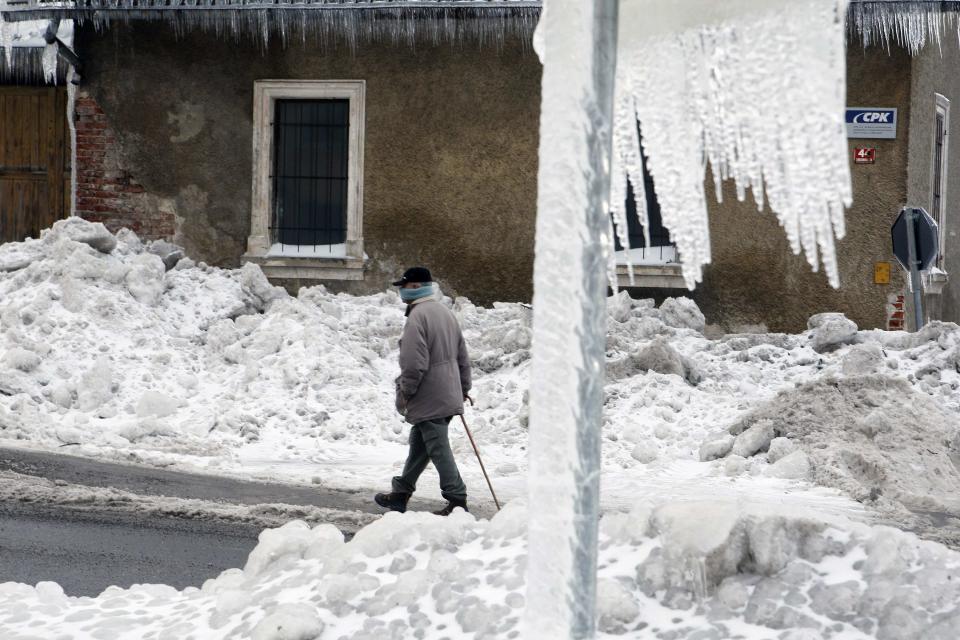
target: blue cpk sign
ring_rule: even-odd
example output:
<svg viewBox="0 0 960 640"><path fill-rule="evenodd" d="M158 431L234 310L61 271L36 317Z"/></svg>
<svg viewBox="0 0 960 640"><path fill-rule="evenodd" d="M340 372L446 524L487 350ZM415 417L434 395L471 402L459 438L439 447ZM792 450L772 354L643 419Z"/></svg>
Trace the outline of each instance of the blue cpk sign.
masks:
<svg viewBox="0 0 960 640"><path fill-rule="evenodd" d="M888 139L896 139L897 108L861 107L847 107L846 112L847 138Z"/></svg>

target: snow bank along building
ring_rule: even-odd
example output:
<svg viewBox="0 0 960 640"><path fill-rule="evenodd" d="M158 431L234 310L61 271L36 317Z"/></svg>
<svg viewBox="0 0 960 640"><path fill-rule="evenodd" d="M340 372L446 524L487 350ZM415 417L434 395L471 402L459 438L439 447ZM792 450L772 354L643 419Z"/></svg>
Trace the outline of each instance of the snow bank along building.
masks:
<svg viewBox="0 0 960 640"><path fill-rule="evenodd" d="M428 263L447 291L481 302L530 299L532 284L541 66L529 43L540 11L540 0L136 0L7 0L2 12L7 42L22 21L36 21L29 45L6 49L0 80L0 240L16 240L35 233L71 211L114 229L127 226L144 238L166 238L182 245L197 259L226 267L253 260L271 277L292 286L320 283L355 294L379 290L407 264ZM943 252L936 269L925 275L928 317L960 322L960 146L948 143L960 120L950 109L960 102L960 48L956 29L960 2L853 1L848 11L848 115L855 204L847 212L847 237L839 243L842 288L835 290L790 249L771 212L758 211L751 198L739 203L731 186L711 208L713 260L693 295L711 322L728 331L761 324L772 330L799 330L813 312L841 310L863 327L903 327L906 281L891 252L890 225L903 205L924 206L940 223ZM646 247L635 215L630 231L640 296L685 295L675 250L657 212L655 181L648 177L651 243ZM72 200L66 69L75 51L76 190ZM71 19L76 27L73 41L42 46ZM60 50L55 88L44 81L44 53L49 72L55 51ZM776 95L766 108L777 118Z"/></svg>

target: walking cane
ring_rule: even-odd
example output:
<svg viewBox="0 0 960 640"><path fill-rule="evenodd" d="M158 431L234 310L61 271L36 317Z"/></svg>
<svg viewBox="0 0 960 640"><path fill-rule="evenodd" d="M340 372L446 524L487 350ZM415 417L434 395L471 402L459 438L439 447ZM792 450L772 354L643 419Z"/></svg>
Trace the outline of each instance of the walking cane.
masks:
<svg viewBox="0 0 960 640"><path fill-rule="evenodd" d="M468 427L463 414L460 414L461 421L471 443L492 496L498 511L502 508L501 507L493 488L492 484L484 466L479 450L475 442L471 432ZM468 395L464 397L469 401L471 406L473 406L473 399Z"/></svg>

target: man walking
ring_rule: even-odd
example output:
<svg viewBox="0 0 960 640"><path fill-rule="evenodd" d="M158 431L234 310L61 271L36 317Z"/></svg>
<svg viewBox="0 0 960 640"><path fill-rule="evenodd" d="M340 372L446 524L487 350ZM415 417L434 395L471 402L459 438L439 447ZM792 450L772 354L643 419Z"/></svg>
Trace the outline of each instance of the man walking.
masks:
<svg viewBox="0 0 960 640"><path fill-rule="evenodd" d="M466 487L459 473L448 439L448 427L453 416L463 414L463 403L471 387L471 371L464 338L454 315L436 299L436 289L428 268L414 267L406 271L401 279L392 285L398 286L402 301L407 304L405 325L400 345L400 374L396 382L396 408L411 425L408 456L402 474L392 479L392 492L375 495L376 504L388 509L403 512L421 474L430 461L439 473L442 496L448 501L447 506L434 514L447 516L457 507L467 510Z"/></svg>

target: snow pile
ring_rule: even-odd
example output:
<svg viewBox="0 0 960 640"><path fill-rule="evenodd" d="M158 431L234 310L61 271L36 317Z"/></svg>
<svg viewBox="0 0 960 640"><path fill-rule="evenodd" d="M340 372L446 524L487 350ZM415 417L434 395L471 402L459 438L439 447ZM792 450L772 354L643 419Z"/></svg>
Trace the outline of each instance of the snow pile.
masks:
<svg viewBox="0 0 960 640"><path fill-rule="evenodd" d="M7 366L1 381L7 413L0 410L4 438L53 439L63 443L124 448L133 444L163 449L157 439L171 439L176 453L212 453L211 447L255 441L263 427L272 424L321 426L339 412L347 412L330 438L358 437L349 427L369 421L369 400L385 394L375 366L389 350L387 339L398 333L403 317L393 308L380 314L381 307L396 301L389 295L379 296L379 304L361 305L359 317L349 314L322 291L304 292L304 302L292 299L281 289L271 286L254 264L230 272L176 259L176 251L157 243L145 246L129 231L114 237L101 226L73 218L57 223L39 239L0 248L0 360ZM341 321L359 328L355 334L339 331Z"/></svg>
<svg viewBox="0 0 960 640"><path fill-rule="evenodd" d="M41 627L47 637L176 638L251 638L257 640L340 638L380 640L387 638L516 638L524 597L526 509L514 502L490 521L479 521L461 511L445 519L422 513L390 514L361 530L349 543L330 525L309 526L297 521L263 532L244 569L229 569L197 590L139 584L127 590L111 588L96 598L70 598L53 583L0 585L0 624L9 639L27 638ZM847 531L804 517L749 513L730 504L687 502L654 509L642 504L626 514L605 517L601 523L598 597L599 637L672 638L776 638L786 640L881 638L951 640L960 621L960 554L889 528L858 525Z"/></svg>
<svg viewBox="0 0 960 640"><path fill-rule="evenodd" d="M398 341L403 322L402 307L394 291L367 297L328 294L322 287L302 290L298 299L269 284L255 265L227 271L195 264L166 242L143 244L128 230L114 236L100 225L73 218L59 222L38 240L0 245L0 438L52 447L66 445L83 454L242 471L239 465L281 460L338 463L347 457L380 456L384 444L397 445L388 456L401 460L407 430L393 408L391 393ZM499 303L487 310L460 299L450 303L464 329L475 369L477 405L469 420L484 446L505 453L498 466L509 476L525 464L528 372L532 330L529 306ZM645 370L666 381L679 371L693 384L699 375L691 359L663 340L644 344L655 337L688 336L702 341L703 316L690 301L668 300L658 310L648 301L634 301L620 295L618 319L611 318L609 344L611 377L634 386L646 386ZM468 443L459 435L453 443L458 451L467 452ZM635 462L632 443L620 454ZM349 471L340 481L352 485Z"/></svg>
<svg viewBox="0 0 960 640"><path fill-rule="evenodd" d="M142 243L127 230L114 236L100 226L75 218L59 222L38 240L0 245L0 440L95 456L204 470L366 488L380 487L404 458L407 428L393 409L392 382L396 374L397 343L404 320L400 300L393 291L367 297L328 294L321 286L303 290L296 299L269 284L255 265L229 271L196 264L165 243ZM757 408L798 384L797 403L820 404L818 379L887 375L939 407L947 431L960 425L960 332L954 324L931 324L918 334L857 330L842 316L825 314L811 319L811 329L802 334L738 334L712 340L703 336L704 317L688 299L669 299L657 308L651 300L633 300L623 292L607 300L606 382L603 431L604 500L609 509L629 506L631 496L677 471L686 480L737 478L745 495L756 495L767 478L812 477L797 455L771 470L765 444L729 457L732 442L713 441ZM532 310L528 306L508 303L482 309L461 298L448 303L463 327L474 367L476 404L466 416L504 498L523 494L526 458ZM454 427L451 441L476 500L484 500L483 481L463 430ZM700 465L703 442L712 442L707 459L726 456L723 461ZM913 431L895 428L886 438L910 438ZM430 498L437 491L427 478L420 487ZM845 432L839 420L822 437Z"/></svg>
<svg viewBox="0 0 960 640"><path fill-rule="evenodd" d="M747 457L767 452L771 474L811 478L816 482L841 489L860 502L877 501L912 510L960 513L960 469L955 462L960 456L960 442L957 417L946 413L935 401L916 391L904 380L878 373L844 378L824 378L784 391L731 426L728 435L705 444L700 457L709 459L725 455ZM851 351L858 361L863 352Z"/></svg>
<svg viewBox="0 0 960 640"><path fill-rule="evenodd" d="M669 638L938 637L954 613L935 598L954 598L956 555L907 534L850 523L877 514L953 544L960 542L956 457L960 438L960 326L935 322L917 334L859 330L839 314L815 316L804 334L743 334L707 339L703 315L689 300L634 300L622 293L607 300L606 380L603 432L603 520L600 624L606 633ZM302 290L296 299L269 284L255 265L229 271L196 264L169 244L140 242L132 232L109 233L100 226L72 218L58 223L38 240L0 245L0 440L97 456L362 489L380 486L404 459L407 430L394 411L391 392L403 315L395 292L363 297L330 294L321 287ZM422 514L388 515L345 544L329 529L292 525L266 536L244 572L228 572L199 591L145 587L108 591L98 599L66 599L51 585L0 588L0 628L29 636L28 621L44 620L51 630L88 631L119 637L186 637L297 637L511 637L523 606L524 514L515 504L488 524L464 515L441 521ZM501 498L524 493L532 312L525 304L498 304L485 310L464 299L445 300L461 322L474 363L476 405L467 416ZM453 428L452 442L476 507L484 508L483 480L464 434ZM69 502L89 499L41 484L31 488L32 500ZM265 519L294 516L226 509L216 517ZM96 500L119 500L141 510L136 498L104 491ZM936 529L917 525L908 514L936 519ZM435 497L435 483L424 477L419 492ZM212 513L209 505L167 505ZM648 496L651 504L636 508L636 495Z"/></svg>

